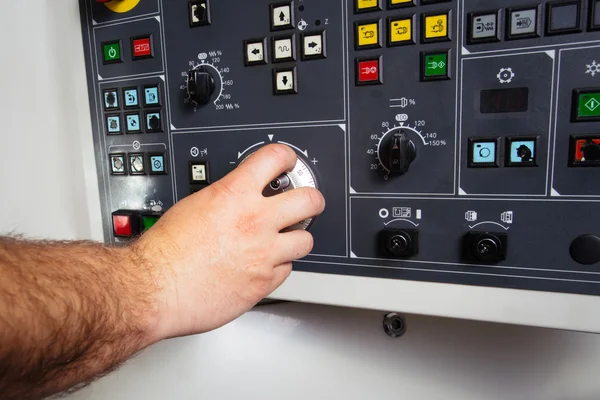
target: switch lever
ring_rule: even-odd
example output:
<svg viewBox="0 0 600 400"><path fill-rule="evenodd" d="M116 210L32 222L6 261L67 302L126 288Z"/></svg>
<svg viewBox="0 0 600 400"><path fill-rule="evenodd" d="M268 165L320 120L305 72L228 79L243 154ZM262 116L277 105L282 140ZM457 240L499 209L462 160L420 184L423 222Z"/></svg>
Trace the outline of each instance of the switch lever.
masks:
<svg viewBox="0 0 600 400"><path fill-rule="evenodd" d="M393 174L397 174L401 175L408 172L410 165L415 158L416 154L414 145L407 137L404 133L400 132L398 133L394 133L390 144L389 163L390 172Z"/></svg>

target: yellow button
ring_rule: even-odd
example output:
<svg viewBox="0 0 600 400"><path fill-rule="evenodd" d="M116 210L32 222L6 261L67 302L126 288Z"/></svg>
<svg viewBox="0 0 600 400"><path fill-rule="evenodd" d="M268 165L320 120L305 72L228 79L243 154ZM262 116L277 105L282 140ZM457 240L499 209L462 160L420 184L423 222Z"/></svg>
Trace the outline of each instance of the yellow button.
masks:
<svg viewBox="0 0 600 400"><path fill-rule="evenodd" d="M356 8L358 11L376 8L380 7L379 6L379 0L356 0Z"/></svg>
<svg viewBox="0 0 600 400"><path fill-rule="evenodd" d="M412 18L406 18L408 19L391 20L389 29L390 37L390 43L399 43L403 42L412 41Z"/></svg>
<svg viewBox="0 0 600 400"><path fill-rule="evenodd" d="M448 38L448 14L440 14L438 15L431 15L425 17L424 32L425 39L442 38Z"/></svg>
<svg viewBox="0 0 600 400"><path fill-rule="evenodd" d="M357 34L358 46L359 48L368 46L379 45L379 23L369 23L367 24L357 25Z"/></svg>
<svg viewBox="0 0 600 400"><path fill-rule="evenodd" d="M391 0L390 3L392 5L397 5L402 4L413 3L413 0Z"/></svg>

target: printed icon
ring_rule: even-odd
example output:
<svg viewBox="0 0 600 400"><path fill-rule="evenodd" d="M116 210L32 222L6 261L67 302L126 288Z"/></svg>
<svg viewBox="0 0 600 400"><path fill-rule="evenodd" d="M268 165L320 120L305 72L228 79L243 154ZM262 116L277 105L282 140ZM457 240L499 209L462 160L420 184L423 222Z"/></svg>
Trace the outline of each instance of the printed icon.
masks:
<svg viewBox="0 0 600 400"><path fill-rule="evenodd" d="M469 222L476 222L478 219L478 213L475 211L467 211L465 214L465 220Z"/></svg>
<svg viewBox="0 0 600 400"><path fill-rule="evenodd" d="M197 165L192 165L191 174L192 172L192 181L195 182L205 182L207 181L206 174L206 165L204 164L195 164Z"/></svg>
<svg viewBox="0 0 600 400"><path fill-rule="evenodd" d="M134 107L138 105L138 94L137 89L129 89L124 91L125 99L125 106L128 107Z"/></svg>
<svg viewBox="0 0 600 400"><path fill-rule="evenodd" d="M593 97L592 96L584 105L585 107L591 111L595 111L600 105L600 102Z"/></svg>
<svg viewBox="0 0 600 400"><path fill-rule="evenodd" d="M127 115L127 128L128 132L139 132L140 128L140 120L139 115L135 114L137 115Z"/></svg>
<svg viewBox="0 0 600 400"><path fill-rule="evenodd" d="M509 159L511 164L531 164L535 162L536 150L536 141L532 139L528 140L514 140L514 139L510 141L510 154Z"/></svg>
<svg viewBox="0 0 600 400"><path fill-rule="evenodd" d="M515 17L516 21L515 26L517 30L523 30L527 29L531 26L533 22L530 17L527 16L523 17L519 14L515 14Z"/></svg>
<svg viewBox="0 0 600 400"><path fill-rule="evenodd" d="M298 24L298 28L300 31L304 31L308 27L308 23L305 20L301 19Z"/></svg>
<svg viewBox="0 0 600 400"><path fill-rule="evenodd" d="M416 212L416 218L417 220L421 220L422 218L422 211L421 209L417 209Z"/></svg>
<svg viewBox="0 0 600 400"><path fill-rule="evenodd" d="M411 218L412 214L412 209L409 207L394 207L393 210L393 217L400 218Z"/></svg>
<svg viewBox="0 0 600 400"><path fill-rule="evenodd" d="M408 115L406 114L397 114L395 118L397 122L403 122L408 120Z"/></svg>
<svg viewBox="0 0 600 400"><path fill-rule="evenodd" d="M491 32L495 32L496 27L495 22L496 21L488 21L486 22L480 17L475 19L475 32L478 33Z"/></svg>
<svg viewBox="0 0 600 400"><path fill-rule="evenodd" d="M108 50L108 54L111 59L116 57L117 53L115 48L113 47L112 47Z"/></svg>
<svg viewBox="0 0 600 400"><path fill-rule="evenodd" d="M590 74L593 78L596 74L600 73L600 64L598 64L596 60L593 60L591 64L587 64L586 66L587 70L586 69L586 74Z"/></svg>
<svg viewBox="0 0 600 400"><path fill-rule="evenodd" d="M435 24L431 26L431 32L434 33L441 33L445 31L444 21L441 19L439 19Z"/></svg>
<svg viewBox="0 0 600 400"><path fill-rule="evenodd" d="M445 68L446 64L444 61L430 61L432 62L428 62L427 68L430 69L441 69Z"/></svg>
<svg viewBox="0 0 600 400"><path fill-rule="evenodd" d="M156 131L161 129L161 118L159 113L149 113L146 115L147 125L147 130L150 131Z"/></svg>
<svg viewBox="0 0 600 400"><path fill-rule="evenodd" d="M198 157L199 153L199 149L197 147L193 147L190 149L190 153L192 157Z"/></svg>
<svg viewBox="0 0 600 400"><path fill-rule="evenodd" d="M164 156L162 155L152 155L151 154L150 159L151 172L156 174L160 174L165 172L164 160Z"/></svg>
<svg viewBox="0 0 600 400"><path fill-rule="evenodd" d="M512 211L506 211L501 214L501 221L508 224L512 224L513 222L514 216L514 212Z"/></svg>
<svg viewBox="0 0 600 400"><path fill-rule="evenodd" d="M204 52L198 54L198 59L201 60L206 60L208 58L208 54Z"/></svg>
<svg viewBox="0 0 600 400"><path fill-rule="evenodd" d="M363 31L362 36L363 34L363 38L368 39L373 38L375 35L375 31L371 30L364 30L366 28L361 28Z"/></svg>
<svg viewBox="0 0 600 400"><path fill-rule="evenodd" d="M107 119L107 124L108 132L111 134L117 133L117 134L121 132L120 125L120 118L117 116L108 116Z"/></svg>
<svg viewBox="0 0 600 400"><path fill-rule="evenodd" d="M389 210L385 209L387 208L383 208L379 210L379 214L380 218L385 219L389 217Z"/></svg>
<svg viewBox="0 0 600 400"><path fill-rule="evenodd" d="M104 93L105 101L105 107L106 109L117 108L119 107L117 93L116 91L109 91Z"/></svg>
<svg viewBox="0 0 600 400"><path fill-rule="evenodd" d="M473 142L472 160L471 160L473 164L483 164L494 163L496 160L496 141L482 142Z"/></svg>
<svg viewBox="0 0 600 400"><path fill-rule="evenodd" d="M501 84L507 83L511 83L513 78L515 77L515 74L510 66L507 68L501 68L499 72L496 76L497 76L497 78Z"/></svg>
<svg viewBox="0 0 600 400"><path fill-rule="evenodd" d="M399 36L405 35L407 34L409 30L408 27L404 26L400 26L402 25L398 22L394 22L393 25L397 35L401 35Z"/></svg>
<svg viewBox="0 0 600 400"><path fill-rule="evenodd" d="M159 97L158 88L156 87L148 87L144 89L145 99L145 104L148 105L155 105L159 104Z"/></svg>

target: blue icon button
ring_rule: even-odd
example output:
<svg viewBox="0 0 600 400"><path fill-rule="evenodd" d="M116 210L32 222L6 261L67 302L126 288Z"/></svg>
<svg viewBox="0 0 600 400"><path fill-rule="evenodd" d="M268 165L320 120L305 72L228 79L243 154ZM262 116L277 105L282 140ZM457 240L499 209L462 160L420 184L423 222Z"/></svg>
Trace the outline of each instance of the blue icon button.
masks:
<svg viewBox="0 0 600 400"><path fill-rule="evenodd" d="M508 159L508 166L523 166L527 165L530 166L535 165L536 155L536 139L514 139L508 139L510 144L508 151L510 152Z"/></svg>
<svg viewBox="0 0 600 400"><path fill-rule="evenodd" d="M138 90L134 88L135 89L128 89L124 90L124 101L125 107L136 107L139 105Z"/></svg>
<svg viewBox="0 0 600 400"><path fill-rule="evenodd" d="M161 115L157 112L151 112L146 114L146 126L147 132L158 132L162 131Z"/></svg>
<svg viewBox="0 0 600 400"><path fill-rule="evenodd" d="M119 103L118 94L117 90L112 89L110 90L104 91L104 105L106 110L119 109Z"/></svg>
<svg viewBox="0 0 600 400"><path fill-rule="evenodd" d="M144 90L144 95L145 105L148 106L160 105L159 95L159 91L157 86L152 86L154 87L145 87Z"/></svg>
<svg viewBox="0 0 600 400"><path fill-rule="evenodd" d="M109 134L120 134L121 132L120 118L117 114L117 116L107 116L106 119L107 125L107 129Z"/></svg>
<svg viewBox="0 0 600 400"><path fill-rule="evenodd" d="M487 164L489 165L496 164L496 151L497 143L494 139L493 141L475 141L471 143L472 149L472 155L471 164L476 166L479 165Z"/></svg>
<svg viewBox="0 0 600 400"><path fill-rule="evenodd" d="M141 131L141 127L140 118L139 114L131 114L126 116L127 124L127 132L130 133L134 133L139 132Z"/></svg>
<svg viewBox="0 0 600 400"><path fill-rule="evenodd" d="M151 173L156 174L162 174L166 173L164 156L162 155L151 155L150 158L150 163Z"/></svg>

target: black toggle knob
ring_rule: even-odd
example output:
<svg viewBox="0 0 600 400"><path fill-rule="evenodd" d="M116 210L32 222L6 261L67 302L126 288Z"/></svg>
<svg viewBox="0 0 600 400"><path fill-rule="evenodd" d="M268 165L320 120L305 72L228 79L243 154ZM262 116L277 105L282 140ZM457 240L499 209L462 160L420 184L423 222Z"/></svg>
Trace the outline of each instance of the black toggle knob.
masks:
<svg viewBox="0 0 600 400"><path fill-rule="evenodd" d="M416 149L414 144L401 129L399 132L392 133L391 136L384 138L385 142L380 145L380 160L392 175L402 175L408 172L411 164L416 157Z"/></svg>
<svg viewBox="0 0 600 400"><path fill-rule="evenodd" d="M201 66L188 72L188 81L187 88L190 98L199 105L204 105L208 104L215 89L215 82L213 76L208 72L206 67Z"/></svg>

